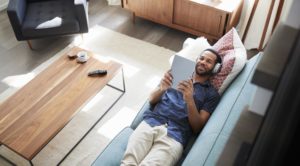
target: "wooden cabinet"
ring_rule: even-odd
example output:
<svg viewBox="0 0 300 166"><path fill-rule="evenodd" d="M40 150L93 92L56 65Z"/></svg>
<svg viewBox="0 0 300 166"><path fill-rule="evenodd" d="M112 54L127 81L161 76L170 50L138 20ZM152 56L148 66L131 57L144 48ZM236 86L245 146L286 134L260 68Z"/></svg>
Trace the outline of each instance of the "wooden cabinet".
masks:
<svg viewBox="0 0 300 166"><path fill-rule="evenodd" d="M178 25L187 27L193 29L193 30L203 32L209 35L216 36L221 36L223 33L223 29L225 22L226 17L226 13L223 12L218 10L215 10L209 7L204 5L200 5L189 0L175 0L174 9L174 19L173 17L174 24L178 24Z"/></svg>
<svg viewBox="0 0 300 166"><path fill-rule="evenodd" d="M149 19L150 20L161 23L166 23L168 24L172 22L172 18L173 10L172 8L173 4L173 0L124 0L125 2L124 4L125 8L129 9L134 12L135 15L138 16Z"/></svg>
<svg viewBox="0 0 300 166"><path fill-rule="evenodd" d="M123 7L133 12L133 17L138 16L170 27L190 33L199 36L204 36L210 39L217 39L224 35L228 31L234 26L236 26L240 17L241 12L243 3L243 0L218 0L220 1L212 0L123 0Z"/></svg>

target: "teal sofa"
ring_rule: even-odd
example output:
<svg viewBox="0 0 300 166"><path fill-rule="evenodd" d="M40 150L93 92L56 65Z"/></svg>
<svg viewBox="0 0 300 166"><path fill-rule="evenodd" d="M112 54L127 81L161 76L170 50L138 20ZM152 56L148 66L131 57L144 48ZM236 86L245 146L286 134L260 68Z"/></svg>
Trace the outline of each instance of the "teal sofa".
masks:
<svg viewBox="0 0 300 166"><path fill-rule="evenodd" d="M220 156L233 129L243 109L248 105L250 105L251 99L255 91L255 85L251 84L251 79L255 68L261 56L260 53L248 60L244 68L227 89L222 96L221 100L211 117L199 135L192 137L181 159L177 164L178 165L189 166L198 165L216 165L217 162L222 164L222 160L218 162L219 155ZM101 153L97 158L92 165L95 166L119 166L127 145L129 137L142 120L142 115L150 106L148 102L146 102L130 126L123 129L110 143Z"/></svg>

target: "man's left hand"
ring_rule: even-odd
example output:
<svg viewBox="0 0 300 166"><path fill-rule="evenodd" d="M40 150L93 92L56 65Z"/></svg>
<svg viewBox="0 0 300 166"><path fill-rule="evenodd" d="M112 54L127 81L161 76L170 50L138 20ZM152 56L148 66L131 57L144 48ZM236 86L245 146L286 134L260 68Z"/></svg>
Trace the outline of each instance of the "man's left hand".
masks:
<svg viewBox="0 0 300 166"><path fill-rule="evenodd" d="M191 79L187 80L185 80L180 82L177 87L178 91L179 91L183 94L183 98L186 102L193 101L193 91L194 93L193 83Z"/></svg>

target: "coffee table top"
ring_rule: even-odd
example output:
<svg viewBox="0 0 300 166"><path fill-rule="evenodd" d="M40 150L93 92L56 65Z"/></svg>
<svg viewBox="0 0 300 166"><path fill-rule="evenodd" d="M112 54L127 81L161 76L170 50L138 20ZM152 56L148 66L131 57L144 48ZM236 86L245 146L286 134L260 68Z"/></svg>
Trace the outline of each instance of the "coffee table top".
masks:
<svg viewBox="0 0 300 166"><path fill-rule="evenodd" d="M93 58L94 54L87 50L90 59L85 63L81 64L76 62L76 59L70 60L66 53L39 74L27 84L6 100L0 106L0 142L25 158L31 160L73 117L78 112L80 107L88 100L97 94L118 72L121 69L122 65L116 62L112 61L105 63ZM107 75L100 77L88 77L88 72L97 69L105 69L108 71ZM77 47L73 47L70 52L76 53L84 49Z"/></svg>

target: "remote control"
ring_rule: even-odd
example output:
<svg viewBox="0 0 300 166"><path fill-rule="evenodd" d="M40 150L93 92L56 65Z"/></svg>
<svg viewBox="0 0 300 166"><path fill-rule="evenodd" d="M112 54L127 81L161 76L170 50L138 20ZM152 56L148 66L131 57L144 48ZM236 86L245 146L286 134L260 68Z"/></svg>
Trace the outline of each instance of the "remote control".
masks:
<svg viewBox="0 0 300 166"><path fill-rule="evenodd" d="M92 71L88 73L88 76L97 76L106 75L107 74L107 70L94 70L96 71Z"/></svg>

